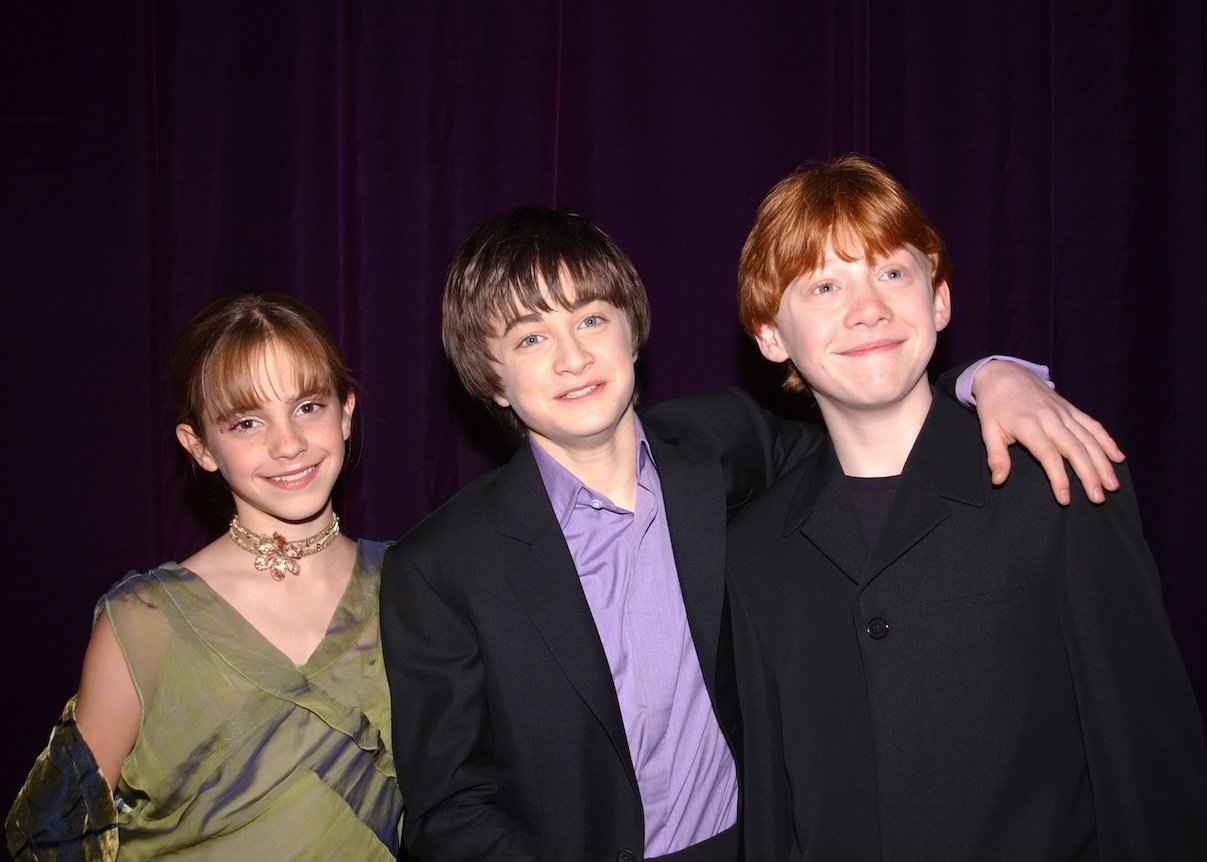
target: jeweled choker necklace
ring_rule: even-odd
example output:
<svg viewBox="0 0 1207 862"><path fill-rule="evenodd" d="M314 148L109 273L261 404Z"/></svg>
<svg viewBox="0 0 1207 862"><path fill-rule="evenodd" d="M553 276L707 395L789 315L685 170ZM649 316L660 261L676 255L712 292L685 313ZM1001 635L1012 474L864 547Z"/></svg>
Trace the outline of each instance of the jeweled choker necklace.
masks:
<svg viewBox="0 0 1207 862"><path fill-rule="evenodd" d="M333 513L331 524L315 535L298 541L288 542L280 533L274 532L269 536L255 533L247 529L240 521L237 514L232 519L229 526L229 535L240 548L255 555L254 566L257 571L269 570L273 580L284 581L286 573L298 575L300 571L299 558L317 553L331 544L340 533L339 517Z"/></svg>

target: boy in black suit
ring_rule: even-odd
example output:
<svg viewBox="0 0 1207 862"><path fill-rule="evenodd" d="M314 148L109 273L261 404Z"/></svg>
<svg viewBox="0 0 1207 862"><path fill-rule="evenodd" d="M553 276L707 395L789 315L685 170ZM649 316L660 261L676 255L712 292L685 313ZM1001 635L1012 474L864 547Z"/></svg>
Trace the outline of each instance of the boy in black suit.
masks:
<svg viewBox="0 0 1207 862"><path fill-rule="evenodd" d="M1109 504L1053 505L1042 469L1020 457L1007 483L993 488L975 421L949 399L934 394L924 372L951 311L947 250L915 200L881 168L857 156L788 176L764 200L741 257L738 301L743 325L766 357L788 367L788 388L812 392L826 425L825 435L800 464L734 519L729 537L728 574L745 739L745 832L749 859L773 860L1207 860L1207 765L1201 719L1164 613L1159 578L1145 542L1127 473Z"/></svg>
<svg viewBox="0 0 1207 862"><path fill-rule="evenodd" d="M732 862L739 857L736 700L725 643L723 564L727 513L769 484L816 437L816 429L778 422L740 392L723 391L636 412L633 363L650 330L646 293L628 258L595 225L572 213L529 207L512 211L485 224L462 246L451 267L444 295L444 341L465 387L526 436L509 464L469 485L388 551L383 577L381 621L393 706L393 746L408 810L405 835L409 850L423 860L542 859L559 862L666 859L678 862ZM1030 376L1014 370L1026 391L1049 397Z"/></svg>

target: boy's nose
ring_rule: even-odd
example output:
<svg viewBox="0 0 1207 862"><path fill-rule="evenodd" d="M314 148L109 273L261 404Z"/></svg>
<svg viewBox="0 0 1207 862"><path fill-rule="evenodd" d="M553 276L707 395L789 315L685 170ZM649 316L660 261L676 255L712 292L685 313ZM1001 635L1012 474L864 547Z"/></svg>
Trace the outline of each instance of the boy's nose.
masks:
<svg viewBox="0 0 1207 862"><path fill-rule="evenodd" d="M591 365L592 359L590 351L573 336L563 340L559 346L555 371L576 374L580 373Z"/></svg>
<svg viewBox="0 0 1207 862"><path fill-rule="evenodd" d="M863 324L872 325L883 320L891 319L891 310L877 288L871 284L853 291L847 317L849 325Z"/></svg>

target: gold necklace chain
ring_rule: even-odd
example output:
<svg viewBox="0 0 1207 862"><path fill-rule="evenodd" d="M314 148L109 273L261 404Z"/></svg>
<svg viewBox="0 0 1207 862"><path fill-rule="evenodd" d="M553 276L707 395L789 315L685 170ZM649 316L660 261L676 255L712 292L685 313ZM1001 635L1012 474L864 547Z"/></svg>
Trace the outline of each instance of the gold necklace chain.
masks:
<svg viewBox="0 0 1207 862"><path fill-rule="evenodd" d="M238 547L255 555L254 566L257 571L269 570L273 580L284 581L286 573L298 575L300 571L299 559L319 552L331 544L340 533L339 517L333 513L331 524L318 533L308 538L288 543L280 533L274 532L269 536L250 531L241 523L237 514L231 520L228 533Z"/></svg>

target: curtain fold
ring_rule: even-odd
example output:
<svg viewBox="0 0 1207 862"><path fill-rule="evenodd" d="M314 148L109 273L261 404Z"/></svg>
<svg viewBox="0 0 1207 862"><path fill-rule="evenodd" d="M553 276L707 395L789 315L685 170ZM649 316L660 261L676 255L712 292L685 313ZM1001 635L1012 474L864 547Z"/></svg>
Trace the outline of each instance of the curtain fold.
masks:
<svg viewBox="0 0 1207 862"><path fill-rule="evenodd" d="M761 196L794 166L854 150L876 157L912 188L950 244L954 321L941 340L943 365L1002 350L1050 363L1061 391L1108 424L1128 453L1173 622L1201 699L1207 692L1207 643L1196 622L1207 610L1207 574L1193 546L1207 375L1196 324L1207 308L1200 270L1207 251L1204 6L1191 0L966 4L953 0L731 4L656 3L191 3L147 1L116 6L16 4L0 34L0 276L5 284L4 354L20 418L7 427L10 573L3 583L6 655L25 656L31 690L0 772L14 792L58 706L75 685L92 602L123 571L186 556L220 530L225 510L196 489L174 440L165 366L174 333L212 295L234 289L280 290L304 298L330 322L362 384L354 456L339 495L349 533L391 539L508 453L483 409L461 393L439 346L439 292L451 254L474 225L520 202L570 206L596 219L633 258L651 293L654 332L639 366L645 402L724 384L748 385L772 404L797 410L737 327L734 294L737 257Z"/></svg>

